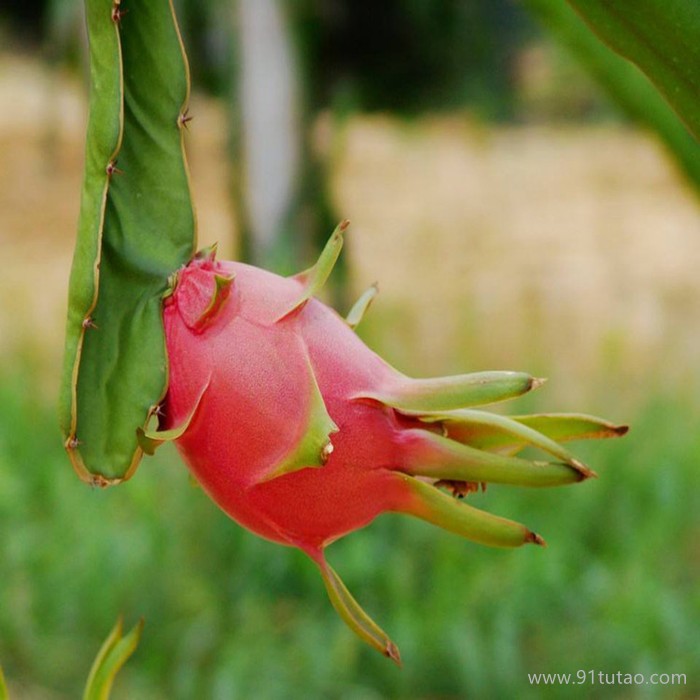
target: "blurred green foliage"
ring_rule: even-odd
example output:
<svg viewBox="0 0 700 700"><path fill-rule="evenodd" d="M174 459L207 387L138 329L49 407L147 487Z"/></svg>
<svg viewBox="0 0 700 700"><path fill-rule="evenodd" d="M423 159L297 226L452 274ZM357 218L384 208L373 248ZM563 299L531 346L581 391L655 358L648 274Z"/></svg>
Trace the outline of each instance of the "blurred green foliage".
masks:
<svg viewBox="0 0 700 700"><path fill-rule="evenodd" d="M380 3L346 0L288 0L292 18L315 90L316 107L332 104L339 108L367 111L385 110L409 114L428 109L453 109L469 105L484 117L494 119L512 118L514 114L514 75L518 49L537 32L518 4L504 0L445 0L436 4L433 0L390 0Z"/></svg>
<svg viewBox="0 0 700 700"><path fill-rule="evenodd" d="M686 0L569 0L569 4L578 12L590 27L614 50L637 65L649 78L684 122L696 139L700 139L700 75L697 70L700 60L700 4Z"/></svg>
<svg viewBox="0 0 700 700"><path fill-rule="evenodd" d="M512 118L514 114L513 78L518 49L537 32L524 11L511 0L387 0L381 3L353 0L282 0L289 14L306 73L307 100L313 110L330 105L346 109L385 110L412 113L427 109L446 109L468 105L487 118ZM175 0L192 67L194 84L218 95L229 93L235 64L234 10L235 0ZM79 20L73 0L31 0L2 9L0 16L39 41L56 41L59 34L65 54L71 55L70 42L63 27L67 13ZM73 40L77 40L83 27L78 27Z"/></svg>
<svg viewBox="0 0 700 700"><path fill-rule="evenodd" d="M606 91L610 98L637 123L655 133L674 157L685 174L699 192L700 190L700 143L694 138L662 95L640 70L605 45L591 30L569 5L559 0L526 0L525 5L543 24L562 46L568 48Z"/></svg>
<svg viewBox="0 0 700 700"><path fill-rule="evenodd" d="M347 700L489 697L620 697L620 686L530 688L527 672L620 671L634 673L687 673L688 686L634 688L628 697L688 698L700 692L700 659L697 654L700 505L696 463L700 448L700 432L689 429L688 405L670 395L654 396L630 419L634 429L624 440L582 446L576 451L598 470L602 478L577 486L548 491L496 488L472 498L475 504L528 524L546 537L549 547L502 551L479 547L401 516L386 516L330 548L329 557L354 593L400 644L405 666L401 671L355 639L332 611L315 568L302 554L258 539L228 520L190 480L176 453L165 450L146 462L128 485L103 491L88 488L75 477L63 452L53 408L37 398L30 367L16 370L0 380L0 655L11 689L24 683L54 689L56 699L75 697L87 674L92 657L118 613L131 625L142 615L147 622L139 649L116 683L113 697L188 700L331 698Z"/></svg>

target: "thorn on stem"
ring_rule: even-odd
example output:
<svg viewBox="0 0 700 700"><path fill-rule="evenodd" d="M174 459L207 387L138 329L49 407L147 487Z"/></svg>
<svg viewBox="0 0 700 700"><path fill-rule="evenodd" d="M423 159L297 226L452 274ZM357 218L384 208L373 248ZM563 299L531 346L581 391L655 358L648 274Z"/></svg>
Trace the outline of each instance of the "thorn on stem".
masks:
<svg viewBox="0 0 700 700"><path fill-rule="evenodd" d="M578 460L572 458L570 466L574 468L578 472L579 476L579 482L589 478L598 478L598 474L594 471Z"/></svg>
<svg viewBox="0 0 700 700"><path fill-rule="evenodd" d="M401 667L402 665L399 649L394 642L388 641L385 648L383 655L392 660L397 666Z"/></svg>
<svg viewBox="0 0 700 700"><path fill-rule="evenodd" d="M537 389L547 382L547 378L543 378L533 377L530 382L529 390L533 391Z"/></svg>
<svg viewBox="0 0 700 700"><path fill-rule="evenodd" d="M69 437L65 444L66 450L73 450L77 448L82 442L74 435Z"/></svg>
<svg viewBox="0 0 700 700"><path fill-rule="evenodd" d="M121 20L124 15L128 12L128 9L122 10L120 7L121 0L114 0L112 7L111 14L111 19L117 26L121 26Z"/></svg>
<svg viewBox="0 0 700 700"><path fill-rule="evenodd" d="M83 329L94 328L92 329L97 329L99 328L91 316L86 316L82 322L82 325Z"/></svg>
<svg viewBox="0 0 700 700"><path fill-rule="evenodd" d="M93 487L104 488L108 487L111 483L109 479L99 474L92 474L90 483Z"/></svg>
<svg viewBox="0 0 700 700"><path fill-rule="evenodd" d="M540 546L547 547L545 540L541 536L536 533L529 531L526 538L526 542L535 544Z"/></svg>
<svg viewBox="0 0 700 700"><path fill-rule="evenodd" d="M179 115L178 120L178 125L181 129L183 127L187 129L188 127L188 123L193 120L193 116L189 114L189 108L187 108Z"/></svg>
<svg viewBox="0 0 700 700"><path fill-rule="evenodd" d="M116 167L117 160L110 160L107 165L105 169L106 173L110 177L114 174L123 174L122 170Z"/></svg>

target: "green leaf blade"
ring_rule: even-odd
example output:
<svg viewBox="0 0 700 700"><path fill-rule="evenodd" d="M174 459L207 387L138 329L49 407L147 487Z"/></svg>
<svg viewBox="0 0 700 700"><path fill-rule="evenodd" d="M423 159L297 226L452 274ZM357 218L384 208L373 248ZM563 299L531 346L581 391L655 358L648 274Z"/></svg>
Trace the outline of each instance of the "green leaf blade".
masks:
<svg viewBox="0 0 700 700"><path fill-rule="evenodd" d="M139 643L143 628L143 620L139 621L125 636L122 632L122 622L120 618L101 647L92 665L83 695L83 700L109 700L113 684L117 674L136 649Z"/></svg>
<svg viewBox="0 0 700 700"><path fill-rule="evenodd" d="M616 53L595 35L572 7L561 0L526 0L526 6L553 34L560 44L570 51L607 92L610 97L633 119L642 126L651 129L664 144L690 181L700 190L700 146L665 99L638 67Z"/></svg>
<svg viewBox="0 0 700 700"><path fill-rule="evenodd" d="M684 122L696 139L700 140L700 47L700 3L689 0L568 0L571 5L596 34L615 51L634 63L646 74Z"/></svg>
<svg viewBox="0 0 700 700"><path fill-rule="evenodd" d="M0 700L9 700L9 696L7 687L4 675L1 666L0 669Z"/></svg>

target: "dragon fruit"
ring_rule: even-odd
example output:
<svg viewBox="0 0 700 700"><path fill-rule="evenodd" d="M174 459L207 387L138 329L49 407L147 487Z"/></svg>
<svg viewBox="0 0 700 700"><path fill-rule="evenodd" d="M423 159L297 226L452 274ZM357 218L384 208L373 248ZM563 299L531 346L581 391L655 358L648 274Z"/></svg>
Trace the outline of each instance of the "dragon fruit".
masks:
<svg viewBox="0 0 700 700"><path fill-rule="evenodd" d="M560 445L561 440L622 435L627 428L582 414L549 414L509 417L472 408L515 397L537 387L542 381L520 372L485 372L432 379L411 379L396 371L365 345L353 331L377 291L374 287L364 294L345 319L315 298L339 256L347 221L335 231L314 267L289 279L242 263L216 261L214 248L201 253L174 276L164 304L164 321L169 362L169 386L157 430L140 432L141 444L148 453L164 440L174 440L190 471L213 500L235 521L264 538L303 550L318 566L331 601L345 622L367 643L399 664L399 649L357 603L323 555L327 545L390 511L410 514L482 544L512 548L527 543L543 545L541 537L524 526L477 509L460 501L467 493L490 482L526 486L550 486L580 482L595 474ZM533 461L515 455L526 446L539 448L548 458Z"/></svg>

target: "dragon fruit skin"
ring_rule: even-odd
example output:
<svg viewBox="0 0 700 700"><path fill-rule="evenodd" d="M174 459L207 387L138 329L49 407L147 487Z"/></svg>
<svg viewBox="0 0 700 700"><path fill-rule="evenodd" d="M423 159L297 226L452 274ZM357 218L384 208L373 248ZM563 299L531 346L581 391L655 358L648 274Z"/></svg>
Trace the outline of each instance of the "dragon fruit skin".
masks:
<svg viewBox="0 0 700 700"><path fill-rule="evenodd" d="M232 519L266 539L303 549L318 565L333 605L353 630L376 649L399 662L398 648L360 607L325 560L324 548L335 540L369 523L386 510L409 513L486 545L507 546L544 542L526 527L468 506L434 485L445 486L459 497L486 481L537 486L574 483L594 474L545 433L547 429L560 439L621 435L625 429L588 416L551 414L513 420L466 408L516 396L537 386L538 381L523 373L493 372L423 380L409 379L392 368L360 340L343 317L313 297L328 275L339 252L345 225L340 225L314 268L289 279L242 263L216 261L213 252L206 250L178 273L163 309L169 368L169 387L158 431L143 436L145 443L172 439L199 484ZM512 455L529 444L555 455L556 461L529 461Z"/></svg>

